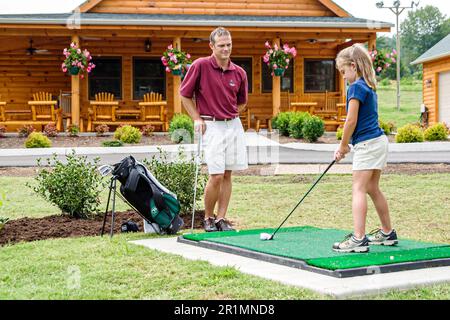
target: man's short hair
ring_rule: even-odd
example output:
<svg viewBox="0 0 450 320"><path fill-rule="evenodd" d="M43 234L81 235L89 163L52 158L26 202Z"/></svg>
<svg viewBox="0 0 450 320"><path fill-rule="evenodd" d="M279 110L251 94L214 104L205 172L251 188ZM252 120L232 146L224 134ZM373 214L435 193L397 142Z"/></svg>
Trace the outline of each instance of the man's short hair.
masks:
<svg viewBox="0 0 450 320"><path fill-rule="evenodd" d="M222 27L219 27L217 28L211 32L210 37L210 43L215 44L216 37L229 36L231 36L231 33L226 29Z"/></svg>

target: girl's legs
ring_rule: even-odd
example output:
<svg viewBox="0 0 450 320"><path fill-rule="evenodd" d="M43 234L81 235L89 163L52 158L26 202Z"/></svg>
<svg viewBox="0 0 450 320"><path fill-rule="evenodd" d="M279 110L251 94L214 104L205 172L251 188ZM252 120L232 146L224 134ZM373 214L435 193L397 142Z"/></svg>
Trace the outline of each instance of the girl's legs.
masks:
<svg viewBox="0 0 450 320"><path fill-rule="evenodd" d="M365 228L367 212L367 200L366 195L375 170L354 170L353 173L352 201L352 207L354 226L354 236L359 239L364 238L365 236Z"/></svg>
<svg viewBox="0 0 450 320"><path fill-rule="evenodd" d="M384 195L381 191L379 187L379 182L381 175L381 170L373 170L373 174L369 182L368 190L367 191L373 202L381 222L382 230L385 234L391 233L392 229L389 212L388 204Z"/></svg>

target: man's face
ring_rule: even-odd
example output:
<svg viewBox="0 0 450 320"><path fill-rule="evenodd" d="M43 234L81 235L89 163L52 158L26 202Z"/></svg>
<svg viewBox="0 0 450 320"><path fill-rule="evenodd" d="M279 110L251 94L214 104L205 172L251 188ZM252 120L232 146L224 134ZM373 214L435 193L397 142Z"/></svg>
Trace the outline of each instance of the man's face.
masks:
<svg viewBox="0 0 450 320"><path fill-rule="evenodd" d="M231 54L232 48L232 43L231 36L227 35L223 35L225 36L217 37L216 35L215 40L216 40L214 44L210 43L210 47L212 50L215 57L220 60L225 60L229 59Z"/></svg>

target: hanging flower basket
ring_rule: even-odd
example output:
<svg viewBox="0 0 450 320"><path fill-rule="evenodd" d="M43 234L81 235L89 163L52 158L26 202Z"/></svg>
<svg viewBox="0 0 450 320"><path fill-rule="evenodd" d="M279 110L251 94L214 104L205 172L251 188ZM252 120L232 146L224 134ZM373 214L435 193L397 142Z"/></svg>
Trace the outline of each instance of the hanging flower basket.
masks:
<svg viewBox="0 0 450 320"><path fill-rule="evenodd" d="M285 69L278 68L273 70L275 76L283 76L283 75L285 71Z"/></svg>
<svg viewBox="0 0 450 320"><path fill-rule="evenodd" d="M372 60L374 69L377 76L379 76L384 70L389 69L392 65L396 63L397 53L397 52L394 48L390 53L387 48L378 50L374 49L374 50L369 52L369 54Z"/></svg>
<svg viewBox="0 0 450 320"><path fill-rule="evenodd" d="M91 63L92 57L86 49L83 52L76 43L72 42L69 49L65 48L63 52L65 59L61 66L62 71L69 74L73 76L80 75L80 78L84 78L84 72L90 73L93 68L95 68L95 64Z"/></svg>
<svg viewBox="0 0 450 320"><path fill-rule="evenodd" d="M177 76L181 76L182 74L182 70L180 69L175 69L171 71L172 75Z"/></svg>
<svg viewBox="0 0 450 320"><path fill-rule="evenodd" d="M73 66L69 68L69 73L72 75L78 75L80 71L80 68L76 66Z"/></svg>
<svg viewBox="0 0 450 320"><path fill-rule="evenodd" d="M268 66L272 71L271 76L282 76L288 67L290 62L297 54L295 47L290 48L288 44L284 44L282 49L275 44L273 48L270 46L269 42L265 41L265 46L267 50L265 55L263 56L263 60Z"/></svg>
<svg viewBox="0 0 450 320"><path fill-rule="evenodd" d="M169 45L161 58L162 63L165 67L165 71L168 73L172 73L172 75L177 76L183 76L187 72L188 64L189 66L192 62L190 54L175 48L171 45Z"/></svg>

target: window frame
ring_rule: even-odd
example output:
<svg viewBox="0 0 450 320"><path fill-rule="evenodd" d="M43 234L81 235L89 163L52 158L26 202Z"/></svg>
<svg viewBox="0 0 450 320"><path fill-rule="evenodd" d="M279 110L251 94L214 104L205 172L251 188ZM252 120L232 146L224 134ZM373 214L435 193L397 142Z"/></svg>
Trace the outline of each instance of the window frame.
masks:
<svg viewBox="0 0 450 320"><path fill-rule="evenodd" d="M248 74L247 72L247 76L248 80L251 80L249 84L248 85L248 94L253 94L254 90L253 91L254 83L254 79L253 72L254 68L253 61L253 57L251 56L233 56L231 59L232 62L236 64L235 60L239 60L239 59L243 60L245 59L250 60L251 74L251 79Z"/></svg>
<svg viewBox="0 0 450 320"><path fill-rule="evenodd" d="M307 94L324 93L328 91L329 92L334 92L338 91L338 73L336 67L336 62L334 57L305 57L303 60L303 93ZM322 61L332 61L333 63L333 67L332 69L334 73L333 81L334 85L334 88L322 90L306 90L306 63L311 61L315 61L313 62Z"/></svg>
<svg viewBox="0 0 450 320"><path fill-rule="evenodd" d="M295 59L292 59L289 65L289 67L292 71L291 80L291 87L289 91L289 95L295 93L296 84L295 83ZM263 62L263 58L261 58L261 85L260 90L261 88L261 94L271 94L273 91L273 86L270 91L265 91L264 88L264 75L263 68L268 68L268 66ZM282 79L284 75L280 78L280 89L281 93L286 91L282 89ZM272 76L271 77L269 72L270 79Z"/></svg>
<svg viewBox="0 0 450 320"><path fill-rule="evenodd" d="M113 100L122 100L124 95L123 80L123 57L121 56L101 56L97 57L93 57L93 58L92 62L97 65L96 60L115 60L115 59L119 60L120 70L119 80L120 84L119 89L120 87L120 96L115 95ZM90 75L88 79L87 92L88 98L90 100L94 100L95 98L95 92L91 97L91 83L92 75ZM115 78L107 78L103 77L103 79L117 79Z"/></svg>
<svg viewBox="0 0 450 320"><path fill-rule="evenodd" d="M135 79L136 81L135 72L135 61L138 60L153 60L157 63L158 62L160 63L164 73L163 82L164 80L163 87L163 100L166 100L167 94L167 74L164 70L162 63L159 57L153 56L133 56L131 65L132 68L131 73L132 71L131 80L131 91L132 101L139 101L143 99L141 98L136 99L135 96Z"/></svg>

